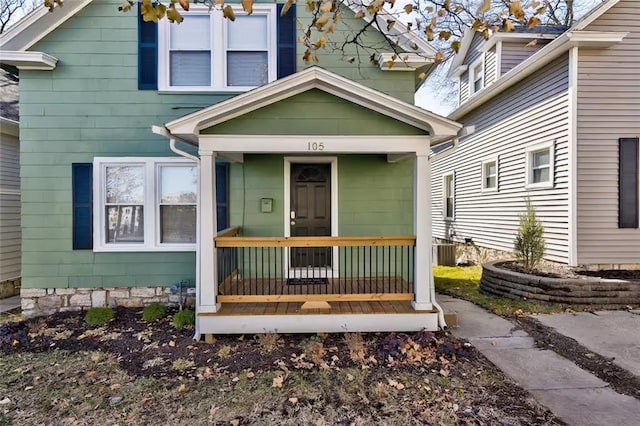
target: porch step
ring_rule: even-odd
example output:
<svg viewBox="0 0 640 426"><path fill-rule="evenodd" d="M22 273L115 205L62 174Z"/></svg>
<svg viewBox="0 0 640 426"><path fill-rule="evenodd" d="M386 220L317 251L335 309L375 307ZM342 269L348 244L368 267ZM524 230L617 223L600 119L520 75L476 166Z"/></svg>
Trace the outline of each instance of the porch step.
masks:
<svg viewBox="0 0 640 426"><path fill-rule="evenodd" d="M411 305L411 301L351 301L347 302L331 302L330 309L324 308L303 309L303 302L239 303L223 303L220 310L215 313L198 313L198 316L208 317L239 316L293 315L351 315L384 314L429 314L438 313L435 309L427 311L415 311Z"/></svg>

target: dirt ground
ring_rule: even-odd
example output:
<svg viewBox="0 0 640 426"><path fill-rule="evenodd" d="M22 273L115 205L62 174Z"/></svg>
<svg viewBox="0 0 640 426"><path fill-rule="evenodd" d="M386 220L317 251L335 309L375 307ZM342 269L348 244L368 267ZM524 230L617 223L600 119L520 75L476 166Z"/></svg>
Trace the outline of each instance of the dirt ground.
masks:
<svg viewBox="0 0 640 426"><path fill-rule="evenodd" d="M446 333L387 334L269 335L219 336L214 344L193 341L193 330L176 331L168 317L152 324L142 322L141 310L118 309L115 320L104 327L93 328L84 324L82 313L61 313L44 319L4 324L0 331L0 425L29 425L160 424L307 424L314 425L337 424L351 425L414 424L532 425L561 424L551 413L532 399L471 347Z"/></svg>

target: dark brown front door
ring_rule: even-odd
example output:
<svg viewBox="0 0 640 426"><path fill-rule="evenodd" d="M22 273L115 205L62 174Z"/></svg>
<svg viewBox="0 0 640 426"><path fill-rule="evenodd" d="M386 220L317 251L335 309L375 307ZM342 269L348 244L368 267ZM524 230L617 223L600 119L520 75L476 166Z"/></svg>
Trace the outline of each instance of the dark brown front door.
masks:
<svg viewBox="0 0 640 426"><path fill-rule="evenodd" d="M331 236L331 164L301 164L293 163L291 167L291 236ZM327 248L300 248L291 250L291 267L323 267L331 265L331 247Z"/></svg>

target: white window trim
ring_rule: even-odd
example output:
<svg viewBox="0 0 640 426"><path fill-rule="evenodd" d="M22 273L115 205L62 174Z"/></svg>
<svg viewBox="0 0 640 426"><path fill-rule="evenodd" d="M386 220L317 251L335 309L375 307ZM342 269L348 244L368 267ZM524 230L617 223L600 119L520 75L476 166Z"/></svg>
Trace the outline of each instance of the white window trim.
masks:
<svg viewBox="0 0 640 426"><path fill-rule="evenodd" d="M497 192L499 184L499 157L495 156L481 161L481 192ZM495 182L496 182L494 187L486 187L486 165L495 161L495 167L496 171L495 176Z"/></svg>
<svg viewBox="0 0 640 426"><path fill-rule="evenodd" d="M456 211L455 204L456 195L455 192L456 185L455 178L455 172L450 172L442 175L442 215L445 220L454 220ZM453 212L452 216L447 216L447 188L446 181L447 177L451 177L452 179L453 192L452 196L453 202Z"/></svg>
<svg viewBox="0 0 640 426"><path fill-rule="evenodd" d="M484 53L475 61L470 65L469 70L469 96L479 92L485 87L485 75L486 73L484 61ZM481 86L479 90L475 90L475 79L476 75L475 70L478 66L479 64L482 68Z"/></svg>
<svg viewBox="0 0 640 426"><path fill-rule="evenodd" d="M93 252L163 252L196 251L196 243L160 243L159 174L160 166L181 164L197 166L193 161L184 158L164 157L95 157L93 164ZM105 167L119 165L139 165L145 167L145 180L143 210L144 220L144 243L130 243L124 244L112 243L106 244L105 214ZM199 193L196 202L196 209L199 208Z"/></svg>
<svg viewBox="0 0 640 426"><path fill-rule="evenodd" d="M169 29L172 24L166 19L160 20L158 24L158 88L160 93L174 93L178 92L201 93L219 92L224 93L241 93L256 88L252 86L227 86L226 48L227 42L227 26L234 24L223 17L222 12L214 8L210 11L208 7L192 5L189 12L181 12L184 16L193 15L209 15L211 20L211 35L213 39L211 45L212 52L211 87L193 86L170 86L169 57L170 35ZM253 15L267 15L268 38L267 42L268 52L268 82L276 81L277 77L277 20L275 4L253 4ZM241 6L236 4L232 6L235 14L239 16L246 15Z"/></svg>
<svg viewBox="0 0 640 426"><path fill-rule="evenodd" d="M555 175L554 171L555 157L555 142L553 141L528 146L525 150L525 189L548 189L554 187ZM532 182L533 178L532 159L534 153L547 149L549 150L549 181L536 183Z"/></svg>

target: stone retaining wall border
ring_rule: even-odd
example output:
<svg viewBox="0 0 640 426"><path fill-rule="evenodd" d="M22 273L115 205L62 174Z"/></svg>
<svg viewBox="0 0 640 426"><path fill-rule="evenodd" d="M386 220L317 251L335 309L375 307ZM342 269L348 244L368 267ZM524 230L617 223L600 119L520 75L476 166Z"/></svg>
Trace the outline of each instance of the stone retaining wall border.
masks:
<svg viewBox="0 0 640 426"><path fill-rule="evenodd" d="M588 305L604 308L617 308L640 305L640 280L629 280L607 279L589 277L567 278L551 278L525 274L499 267L506 261L492 261L484 264L480 286L480 293L514 299L523 299L554 303Z"/></svg>

